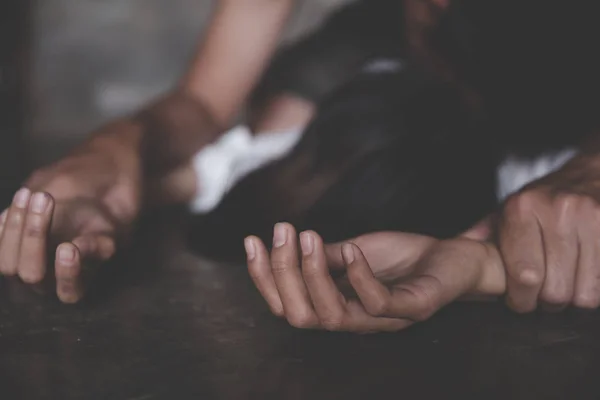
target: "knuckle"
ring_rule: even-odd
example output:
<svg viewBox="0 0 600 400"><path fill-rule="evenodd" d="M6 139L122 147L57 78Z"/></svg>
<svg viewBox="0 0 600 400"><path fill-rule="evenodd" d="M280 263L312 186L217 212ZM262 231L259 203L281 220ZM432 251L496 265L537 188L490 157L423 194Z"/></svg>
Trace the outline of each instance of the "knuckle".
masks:
<svg viewBox="0 0 600 400"><path fill-rule="evenodd" d="M354 263L347 267L346 272L348 279L352 282L359 282L363 280L363 277L361 269L358 263Z"/></svg>
<svg viewBox="0 0 600 400"><path fill-rule="evenodd" d="M554 204L557 209L563 212L565 212L571 209L579 204L582 196L576 194L570 193L560 193L556 195L554 200Z"/></svg>
<svg viewBox="0 0 600 400"><path fill-rule="evenodd" d="M573 217L578 213L584 212L588 210L584 205L586 201L584 196L568 193L562 193L557 195L554 201L554 207L559 229L562 228L563 230L573 223Z"/></svg>
<svg viewBox="0 0 600 400"><path fill-rule="evenodd" d="M420 286L416 286L411 288L411 294L415 297L417 306L413 315L413 319L420 322L428 319L436 312L438 303L437 299L433 296L429 290Z"/></svg>
<svg viewBox="0 0 600 400"><path fill-rule="evenodd" d="M290 325L296 328L303 329L308 329L313 327L313 320L312 315L308 312L298 312L288 315L287 320Z"/></svg>
<svg viewBox="0 0 600 400"><path fill-rule="evenodd" d="M23 270L19 271L19 276L22 281L28 284L36 284L41 282L44 278L44 274L42 270L38 268L35 269L29 270Z"/></svg>
<svg viewBox="0 0 600 400"><path fill-rule="evenodd" d="M389 313L390 307L390 303L389 299L379 297L372 301L367 305L365 305L365 308L370 315L377 317L381 317L385 316Z"/></svg>
<svg viewBox="0 0 600 400"><path fill-rule="evenodd" d="M516 261L511 263L507 263L507 268L510 276L522 286L535 288L539 286L543 283L544 275L538 266L533 262L521 260Z"/></svg>
<svg viewBox="0 0 600 400"><path fill-rule="evenodd" d="M22 225L24 218L25 214L23 210L13 208L9 214L6 223L6 228L9 229L19 229Z"/></svg>
<svg viewBox="0 0 600 400"><path fill-rule="evenodd" d="M302 268L302 273L303 277L307 280L314 280L322 277L323 273L321 269L316 263L303 263Z"/></svg>
<svg viewBox="0 0 600 400"><path fill-rule="evenodd" d="M277 274L279 275L288 273L292 267L291 263L287 260L272 260L271 267L273 274Z"/></svg>
<svg viewBox="0 0 600 400"><path fill-rule="evenodd" d="M271 313L278 317L282 317L285 316L285 313L282 307L278 307L270 306Z"/></svg>
<svg viewBox="0 0 600 400"><path fill-rule="evenodd" d="M40 239L45 237L46 233L46 226L45 222L41 216L33 215L27 218L27 222L24 231L24 236L31 238Z"/></svg>
<svg viewBox="0 0 600 400"><path fill-rule="evenodd" d="M344 325L344 321L343 316L336 315L332 315L327 317L320 319L320 323L321 325L325 330L334 332L335 331L339 331L343 329Z"/></svg>
<svg viewBox="0 0 600 400"><path fill-rule="evenodd" d="M591 292L583 292L575 295L573 299L573 305L578 308L585 309L595 309L600 307L600 294Z"/></svg>
<svg viewBox="0 0 600 400"><path fill-rule="evenodd" d="M507 199L505 205L505 211L507 215L512 216L521 216L526 215L532 212L535 208L540 199L540 195L534 191L525 191L514 194Z"/></svg>
<svg viewBox="0 0 600 400"><path fill-rule="evenodd" d="M252 280L255 281L261 281L266 278L266 275L261 268L257 267L254 263L250 263L248 267L248 273Z"/></svg>

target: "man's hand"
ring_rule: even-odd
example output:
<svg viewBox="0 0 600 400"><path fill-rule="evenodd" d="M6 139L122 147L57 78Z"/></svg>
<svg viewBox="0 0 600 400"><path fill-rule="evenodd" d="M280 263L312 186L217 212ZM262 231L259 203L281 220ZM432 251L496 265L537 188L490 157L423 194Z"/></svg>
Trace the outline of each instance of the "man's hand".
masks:
<svg viewBox="0 0 600 400"><path fill-rule="evenodd" d="M505 286L504 270L494 246L466 239L442 241L423 236L396 232L383 232L364 235L349 242L325 245L317 233L308 231L300 234L301 255L299 255L296 231L290 224L276 224L271 255L257 237L250 237L245 240L250 275L274 314L286 318L294 327L358 332L397 331L430 317L443 306L467 294L497 296L503 294ZM334 279L329 271L343 273L340 278ZM350 289L350 295L343 295L344 289Z"/></svg>
<svg viewBox="0 0 600 400"><path fill-rule="evenodd" d="M600 191L600 173L593 171L598 168L589 164L589 160L583 157L572 161L559 170L531 184L507 200L500 215L498 229L498 243L507 271L507 304L514 310L520 312L531 312L538 306L538 300L548 310L559 310L569 305L593 309L600 306L600 206L598 202Z"/></svg>
<svg viewBox="0 0 600 400"><path fill-rule="evenodd" d="M10 207L2 213L0 225L0 273L7 276L17 276L26 283L37 284L50 277L56 278L56 294L64 303L74 303L81 299L84 289L83 277L101 262L105 261L114 255L117 241L126 237L140 209L140 184L139 168L135 167L137 156L133 153L127 155L125 163L117 163L114 157L118 154L119 148L113 146L113 151L92 149L88 146L81 151L35 173L16 194ZM51 260L47 260L48 249L52 253ZM48 266L54 267L52 272L47 270Z"/></svg>

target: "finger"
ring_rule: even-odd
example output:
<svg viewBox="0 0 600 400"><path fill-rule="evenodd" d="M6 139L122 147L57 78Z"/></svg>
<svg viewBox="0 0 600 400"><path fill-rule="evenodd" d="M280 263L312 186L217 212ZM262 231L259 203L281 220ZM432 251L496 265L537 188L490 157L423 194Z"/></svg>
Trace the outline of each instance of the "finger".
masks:
<svg viewBox="0 0 600 400"><path fill-rule="evenodd" d="M521 195L508 200L500 226L499 237L499 246L507 272L507 305L516 312L531 312L536 308L539 295L545 275L544 249L540 226L534 213L535 200L531 195L525 196Z"/></svg>
<svg viewBox="0 0 600 400"><path fill-rule="evenodd" d="M352 258L348 259L348 276L362 303L370 315L378 317L399 318L408 319L412 321L423 321L427 319L440 307L439 294L440 290L439 282L426 276L418 276L389 290L374 277L360 249L356 245L351 245ZM350 256L350 247L347 251Z"/></svg>
<svg viewBox="0 0 600 400"><path fill-rule="evenodd" d="M24 222L26 211L30 201L31 193L28 188L21 188L15 195L7 215L3 230L2 240L0 242L0 273L11 276L16 274L19 260L20 246Z"/></svg>
<svg viewBox="0 0 600 400"><path fill-rule="evenodd" d="M310 273L304 272L304 276L309 276L307 284L321 323L321 327L330 330L344 331L360 333L389 332L395 332L411 326L414 322L407 319L378 317L369 314L361 302L354 300L346 301L339 291L328 273L324 252L318 255L318 248L323 246L322 241L317 234L309 232L314 240L313 260L306 260L310 255L304 254L303 259L303 271L314 270ZM351 271L352 257L348 251L348 244L340 246L341 257L345 262L346 267ZM303 253L310 253L310 243L304 242L300 241L303 246ZM363 264L370 273L370 269L363 257ZM308 252L304 250L308 243Z"/></svg>
<svg viewBox="0 0 600 400"><path fill-rule="evenodd" d="M338 242L334 243L324 244L323 248L328 268L334 271L341 271L346 269L346 264L344 261L342 254L342 246L347 242Z"/></svg>
<svg viewBox="0 0 600 400"><path fill-rule="evenodd" d="M325 329L334 331L343 329L345 321L345 299L338 289L329 272L328 268L322 240L319 235L311 231L300 233L300 240L302 251L302 273L321 327Z"/></svg>
<svg viewBox="0 0 600 400"><path fill-rule="evenodd" d="M32 284L41 282L45 275L47 265L46 261L47 241L47 236L49 232L54 206L54 202L50 194L39 192L32 195L25 222L21 243L20 255L18 267L18 273L20 277L24 282Z"/></svg>
<svg viewBox="0 0 600 400"><path fill-rule="evenodd" d="M56 252L55 267L57 294L60 300L65 303L76 303L84 296L84 272L91 271L95 268L97 263L105 262L115 254L115 243L112 237L104 235L87 235L78 237L71 242L66 242L59 245Z"/></svg>
<svg viewBox="0 0 600 400"><path fill-rule="evenodd" d="M598 262L600 255L600 225L597 220L580 223L579 241L580 245L578 265L575 281L575 286L572 303L575 307L587 309L595 309L600 307L600 266ZM581 240L581 238L589 238L586 240Z"/></svg>
<svg viewBox="0 0 600 400"><path fill-rule="evenodd" d="M554 223L555 219L549 218L542 221L542 232L545 251L546 263L546 270L544 282L541 289L539 298L545 311L559 311L565 308L572 300L577 269L578 247L579 247L577 234L573 226L572 220L562 221L563 216L559 216L559 221Z"/></svg>
<svg viewBox="0 0 600 400"><path fill-rule="evenodd" d="M368 313L373 316L380 317L388 316L392 313L390 309L391 303L391 294L388 288L379 282L375 277L364 255L358 246L351 243L346 243L341 250L342 256L347 266L347 275L350 283L356 292L361 302Z"/></svg>
<svg viewBox="0 0 600 400"><path fill-rule="evenodd" d="M244 244L246 249L248 266L249 273L255 285L269 306L274 315L280 316L284 315L283 305L272 273L269 254L261 240L256 237L252 236L245 239Z"/></svg>
<svg viewBox="0 0 600 400"><path fill-rule="evenodd" d="M271 254L271 267L275 282L282 302L285 315L288 321L292 326L300 328L312 328L318 326L318 319L313 309L308 292L303 279L302 274L298 265L298 256L296 235L295 230L290 224L284 223L279 223L275 225L273 242L273 248Z"/></svg>
<svg viewBox="0 0 600 400"><path fill-rule="evenodd" d="M389 260L402 260L395 267L400 268L409 272L408 269L432 246L438 241L434 238L421 235L399 232L387 232L383 231L362 235L348 241L329 244L325 245L325 252L329 268L336 270L342 270L346 268L346 264L342 256L342 247L346 242L351 242L358 246L369 260L372 267L378 270L384 270L391 266ZM402 242L404 246L397 246L398 242Z"/></svg>

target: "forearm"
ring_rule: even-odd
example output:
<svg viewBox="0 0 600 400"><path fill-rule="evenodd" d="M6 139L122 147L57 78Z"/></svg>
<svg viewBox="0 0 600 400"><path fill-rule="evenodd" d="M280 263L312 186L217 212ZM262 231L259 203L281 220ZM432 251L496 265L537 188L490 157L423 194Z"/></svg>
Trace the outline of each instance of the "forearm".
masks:
<svg viewBox="0 0 600 400"><path fill-rule="evenodd" d="M149 173L159 173L171 170L188 162L200 149L213 141L224 131L224 127L219 125L203 103L184 92L177 90L163 97L136 115L131 119L139 125L141 137L137 143L144 166Z"/></svg>
<svg viewBox="0 0 600 400"><path fill-rule="evenodd" d="M222 130L196 101L181 93L173 92L136 114L113 122L93 134L89 142L74 151L86 157L109 157L121 173L121 179L137 181L143 187L145 207L153 207L186 202L192 199L197 190L197 179L191 165L191 159L197 151L216 138Z"/></svg>
<svg viewBox="0 0 600 400"><path fill-rule="evenodd" d="M143 166L146 173L154 173L172 169L188 162L193 155L201 148L215 139L222 130L203 106L198 101L179 91L174 91L164 96L139 112L112 122L92 134L89 142L75 152L86 152L98 150L111 155L121 168L125 168L129 159L134 159Z"/></svg>
<svg viewBox="0 0 600 400"><path fill-rule="evenodd" d="M119 138L111 138L124 143L141 153L145 166L153 169L168 169L188 161L190 157L202 147L216 138L227 127L258 80L276 47L282 30L293 6L294 0L219 0L204 38L189 69L175 89L132 117L116 122L112 126L118 126ZM95 135L103 142L108 138L103 135Z"/></svg>
<svg viewBox="0 0 600 400"><path fill-rule="evenodd" d="M284 27L293 8L294 0L218 0L211 21L189 70L180 83L181 89L204 103L219 124L226 125L234 118L260 78L277 46Z"/></svg>
<svg viewBox="0 0 600 400"><path fill-rule="evenodd" d="M132 116L114 122L92 135L90 143L78 150L102 149L104 154L113 158L121 170L132 171L137 168L137 172L146 182L161 182L155 187L170 187L178 179L170 179L171 175L181 176L177 170L189 170L186 166L197 151L217 138L225 129L251 91L278 44L278 39L292 8L293 0L219 0L204 40L201 44L188 72L175 89Z"/></svg>

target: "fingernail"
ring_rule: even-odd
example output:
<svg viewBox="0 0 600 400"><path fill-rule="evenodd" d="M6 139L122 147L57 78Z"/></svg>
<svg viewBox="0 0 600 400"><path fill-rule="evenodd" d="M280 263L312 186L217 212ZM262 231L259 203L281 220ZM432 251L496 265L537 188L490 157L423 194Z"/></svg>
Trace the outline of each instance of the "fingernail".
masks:
<svg viewBox="0 0 600 400"><path fill-rule="evenodd" d="M73 246L63 246L59 248L58 253L58 257L60 261L69 262L69 261L73 261L75 257L75 250L71 247Z"/></svg>
<svg viewBox="0 0 600 400"><path fill-rule="evenodd" d="M314 249L314 239L311 234L310 234L306 232L302 232L300 235L300 239L302 252L304 256L308 256L312 254Z"/></svg>
<svg viewBox="0 0 600 400"><path fill-rule="evenodd" d="M253 240L250 238L245 238L244 240L244 244L247 255L247 259L250 261L254 259L256 254L255 247Z"/></svg>
<svg viewBox="0 0 600 400"><path fill-rule="evenodd" d="M353 246L351 244L347 243L342 246L342 254L345 264L349 264L353 263L355 259Z"/></svg>
<svg viewBox="0 0 600 400"><path fill-rule="evenodd" d="M16 193L13 200L15 206L20 208L24 208L26 207L29 200L31 194L30 190L26 188L22 188Z"/></svg>
<svg viewBox="0 0 600 400"><path fill-rule="evenodd" d="M276 248L283 246L286 242L287 238L287 234L285 225L280 223L277 223L274 228L273 246Z"/></svg>
<svg viewBox="0 0 600 400"><path fill-rule="evenodd" d="M31 210L36 213L42 213L46 208L48 203L46 194L44 193L36 193L32 196L31 203Z"/></svg>

